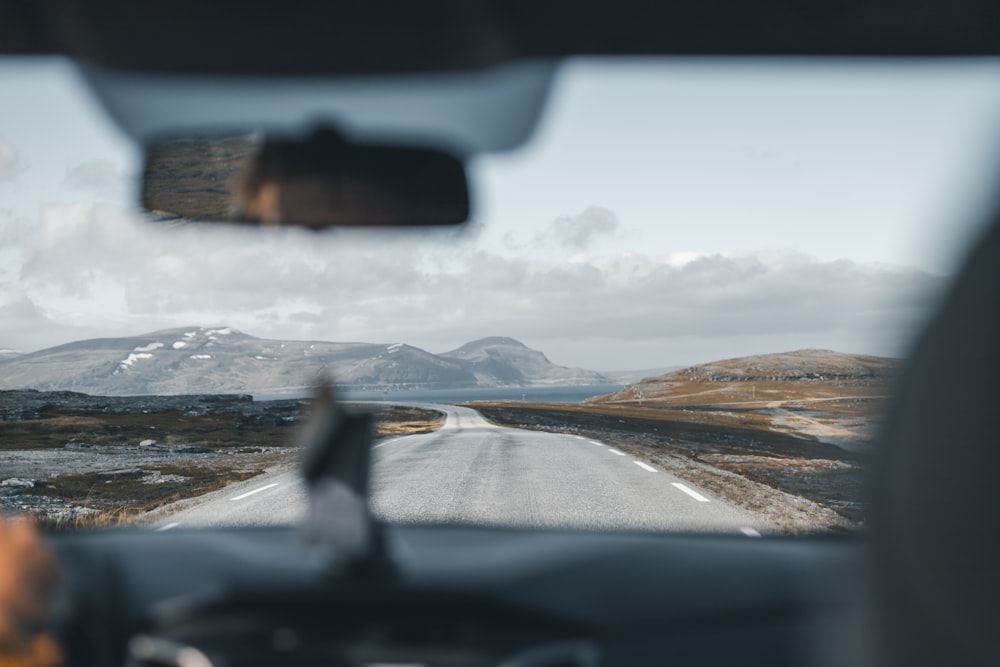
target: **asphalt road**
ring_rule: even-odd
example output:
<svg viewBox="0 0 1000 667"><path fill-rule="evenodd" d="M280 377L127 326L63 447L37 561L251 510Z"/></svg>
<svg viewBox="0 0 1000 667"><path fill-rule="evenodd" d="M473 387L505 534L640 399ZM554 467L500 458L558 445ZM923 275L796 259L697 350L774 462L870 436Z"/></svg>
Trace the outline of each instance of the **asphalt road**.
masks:
<svg viewBox="0 0 1000 667"><path fill-rule="evenodd" d="M434 405L449 415L444 427L432 433L387 439L374 446L371 507L375 515L392 523L446 523L626 530L741 532L754 536L761 525L752 515L727 504L695 486L596 440L573 436L499 427L488 423L473 409ZM179 526L288 524L298 521L305 511L306 494L293 469L239 483L205 496L160 522L157 529L168 530Z"/></svg>

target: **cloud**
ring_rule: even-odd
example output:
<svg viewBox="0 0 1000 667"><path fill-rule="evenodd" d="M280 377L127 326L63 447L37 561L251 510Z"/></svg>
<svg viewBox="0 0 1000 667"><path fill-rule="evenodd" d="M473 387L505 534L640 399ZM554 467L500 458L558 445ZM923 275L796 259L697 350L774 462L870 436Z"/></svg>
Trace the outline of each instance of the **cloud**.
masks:
<svg viewBox="0 0 1000 667"><path fill-rule="evenodd" d="M35 323L46 320L39 308L31 300L24 291L11 284L0 284L0 315L6 324L18 322Z"/></svg>
<svg viewBox="0 0 1000 667"><path fill-rule="evenodd" d="M304 311L296 312L288 316L288 321L295 322L313 324L320 324L324 322L323 318L320 314Z"/></svg>
<svg viewBox="0 0 1000 667"><path fill-rule="evenodd" d="M72 188L89 192L103 197L112 198L120 193L123 181L122 175L118 168L111 162L107 160L96 160L77 165L67 170L64 184Z"/></svg>
<svg viewBox="0 0 1000 667"><path fill-rule="evenodd" d="M52 313L35 302L26 291L16 284L0 281L0 321L4 322L0 335L0 348L25 352L29 352L73 340L99 335L103 328L95 322L89 321L90 327L74 325L72 314Z"/></svg>
<svg viewBox="0 0 1000 667"><path fill-rule="evenodd" d="M47 207L37 223L16 225L2 234L3 241L20 249L20 290L49 317L32 320L30 304L21 303L24 330L75 317L63 332L98 331L105 335L185 324L226 323L257 336L408 343L440 352L485 335L509 335L541 348L557 363L601 369L640 368L707 361L752 352L773 352L805 347L825 347L847 352L899 354L944 287L944 278L905 268L847 261L823 262L794 251L657 256L635 252L564 257L508 256L486 248L477 236L462 239L359 231L320 235L294 230L253 230L212 226L172 227L143 222L109 204ZM556 224L545 230L566 247L616 230L618 223L595 214L580 237ZM0 339L0 348L15 343Z"/></svg>
<svg viewBox="0 0 1000 667"><path fill-rule="evenodd" d="M0 182L13 181L18 170L19 164L18 153L11 144L0 137Z"/></svg>
<svg viewBox="0 0 1000 667"><path fill-rule="evenodd" d="M538 262L508 259L482 252L470 258L467 272L423 277L404 292L372 294L340 312L327 311L328 318L351 330L353 340L403 340L439 351L484 335L509 335L535 342L560 363L606 368L626 368L687 363L737 355L733 350L776 351L806 347L827 347L849 352L901 354L912 331L923 320L945 282L939 277L899 267L858 264L846 261L821 262L796 253L767 253L733 256L711 255L677 266L668 258L621 254L588 261ZM656 356L643 359L629 353L636 344L660 350Z"/></svg>
<svg viewBox="0 0 1000 667"><path fill-rule="evenodd" d="M547 247L557 246L570 250L585 250L601 237L613 235L620 230L621 225L616 215L611 211L601 207L591 206L575 216L562 216L552 221L533 237L529 245L533 247ZM512 242L508 238L508 244Z"/></svg>

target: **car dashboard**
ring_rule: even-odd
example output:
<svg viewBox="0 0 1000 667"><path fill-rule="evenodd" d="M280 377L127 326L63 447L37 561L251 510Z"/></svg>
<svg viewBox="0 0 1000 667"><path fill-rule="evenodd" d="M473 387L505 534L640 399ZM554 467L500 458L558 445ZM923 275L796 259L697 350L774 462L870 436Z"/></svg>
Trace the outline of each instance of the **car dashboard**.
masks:
<svg viewBox="0 0 1000 667"><path fill-rule="evenodd" d="M341 665L490 665L525 666L670 664L675 665L755 664L784 665L854 664L862 645L858 631L865 547L858 537L753 538L717 535L619 534L502 529L466 526L381 526L384 559L334 574L322 553L304 544L296 528L269 528L156 531L135 529L53 534L49 540L68 581L58 624L70 664L79 665Z"/></svg>

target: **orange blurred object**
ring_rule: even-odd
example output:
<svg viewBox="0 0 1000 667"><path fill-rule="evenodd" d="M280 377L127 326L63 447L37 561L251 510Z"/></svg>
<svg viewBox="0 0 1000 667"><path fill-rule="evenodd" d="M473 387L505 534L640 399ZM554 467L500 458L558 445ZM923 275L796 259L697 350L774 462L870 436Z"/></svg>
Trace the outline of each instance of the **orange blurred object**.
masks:
<svg viewBox="0 0 1000 667"><path fill-rule="evenodd" d="M49 627L51 601L61 582L54 558L46 547L34 522L25 518L9 518L0 516L0 667L44 667L60 665L63 661L62 652Z"/></svg>

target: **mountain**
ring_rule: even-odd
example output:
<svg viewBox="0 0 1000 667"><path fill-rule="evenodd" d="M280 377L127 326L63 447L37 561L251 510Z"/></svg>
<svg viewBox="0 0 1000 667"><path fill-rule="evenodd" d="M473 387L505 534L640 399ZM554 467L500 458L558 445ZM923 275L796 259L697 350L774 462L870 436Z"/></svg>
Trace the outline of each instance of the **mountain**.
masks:
<svg viewBox="0 0 1000 667"><path fill-rule="evenodd" d="M649 399L670 395L677 385L708 382L730 383L735 382L783 382L803 380L826 380L879 383L884 383L892 379L901 367L902 359L841 353L828 350L804 349L790 352L748 356L711 362L683 368L655 377L648 377L616 393L589 399L593 402L632 400L640 393Z"/></svg>
<svg viewBox="0 0 1000 667"><path fill-rule="evenodd" d="M502 337L488 337L471 342L440 356L461 362L474 373L477 383L491 385L497 380L506 385L519 386L560 385L582 385L608 383L607 379L596 372L553 365L542 352L531 349L515 339Z"/></svg>
<svg viewBox="0 0 1000 667"><path fill-rule="evenodd" d="M32 388L42 390L67 390L103 395L179 394L188 393L280 393L300 390L328 371L340 385L367 390L433 389L498 386L565 385L599 384L607 381L595 372L555 366L543 354L509 338L485 338L439 356L406 344L341 343L318 341L286 341L257 338L229 327L190 327L158 331L133 337L108 338L79 341L23 355L0 358L0 388Z"/></svg>

